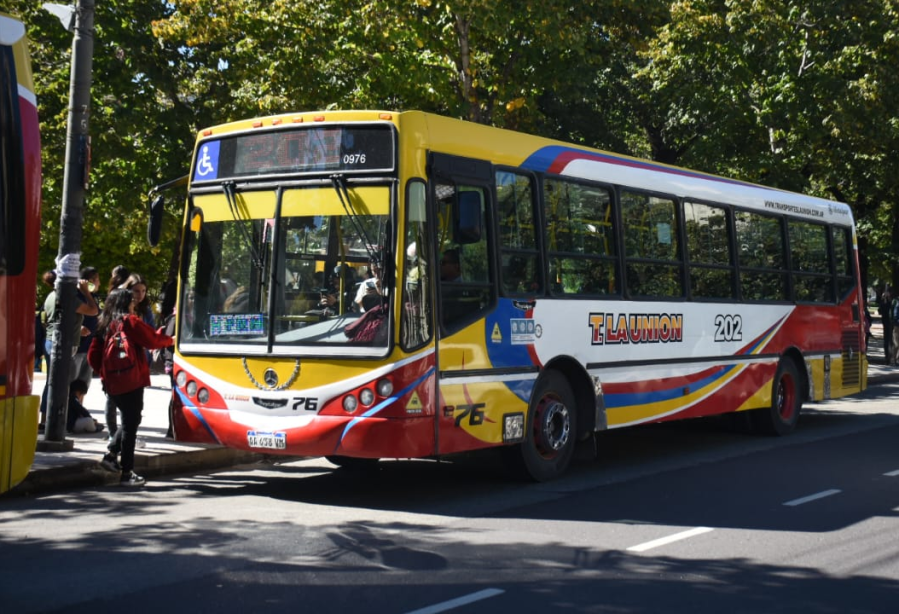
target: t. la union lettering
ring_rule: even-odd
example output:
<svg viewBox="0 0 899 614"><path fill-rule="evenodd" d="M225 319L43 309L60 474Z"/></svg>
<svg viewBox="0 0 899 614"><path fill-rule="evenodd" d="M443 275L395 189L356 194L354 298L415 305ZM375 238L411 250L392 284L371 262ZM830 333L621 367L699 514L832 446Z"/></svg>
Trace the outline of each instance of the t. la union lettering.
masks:
<svg viewBox="0 0 899 614"><path fill-rule="evenodd" d="M591 345L626 344L683 342L683 314L635 314L591 313L589 317L589 323L592 333Z"/></svg>

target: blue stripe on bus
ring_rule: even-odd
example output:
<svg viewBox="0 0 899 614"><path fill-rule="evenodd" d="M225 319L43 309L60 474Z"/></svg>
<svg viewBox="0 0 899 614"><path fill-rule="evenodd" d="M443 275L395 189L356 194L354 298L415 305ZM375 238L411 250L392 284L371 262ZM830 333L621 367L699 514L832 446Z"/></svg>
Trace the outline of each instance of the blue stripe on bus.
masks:
<svg viewBox="0 0 899 614"><path fill-rule="evenodd" d="M568 161L581 160L590 160L618 166L623 166L687 177L707 180L737 185L754 186L750 183L665 165L646 160L636 159L608 153L591 152L568 146L553 145L542 148L534 152L520 165L523 168L539 172L546 172L557 162L559 158L568 154L572 158ZM565 169L556 169L557 173Z"/></svg>
<svg viewBox="0 0 899 614"><path fill-rule="evenodd" d="M645 392L625 393L608 393L604 394L605 404L608 409L640 405L668 401L684 397L687 394L692 394L713 385L732 371L737 366L732 364L726 366L720 371L707 377L685 385L681 383L668 389ZM688 392L683 391L687 388Z"/></svg>
<svg viewBox="0 0 899 614"><path fill-rule="evenodd" d="M667 389L644 392L626 393L606 393L604 397L607 408L619 408L674 400L685 396L684 389L687 388L690 394L711 386L731 372L738 364L732 364L724 367L721 371L685 385L679 384ZM785 315L761 334L748 346L737 352L736 356L744 356L756 354L771 337L785 320Z"/></svg>
<svg viewBox="0 0 899 614"><path fill-rule="evenodd" d="M339 448L341 443L353 427L361 421L375 415L410 392L425 380L436 372L436 369L432 367L417 379L403 389L371 408L360 416L356 417L347 424L335 448L335 452Z"/></svg>
<svg viewBox="0 0 899 614"><path fill-rule="evenodd" d="M214 440L221 445L220 441L198 408L192 404L188 396L183 393L178 387L175 388L182 401L182 405L191 412Z"/></svg>

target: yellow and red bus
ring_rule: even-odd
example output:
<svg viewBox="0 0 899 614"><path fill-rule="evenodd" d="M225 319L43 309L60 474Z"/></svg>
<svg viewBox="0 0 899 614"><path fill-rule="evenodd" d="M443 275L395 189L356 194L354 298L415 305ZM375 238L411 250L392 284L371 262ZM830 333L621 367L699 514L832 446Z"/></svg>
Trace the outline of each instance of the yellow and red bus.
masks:
<svg viewBox="0 0 899 614"><path fill-rule="evenodd" d="M0 297L0 493L6 492L24 479L33 463L37 436L39 399L32 393L34 362L34 317L40 220L41 168L38 116L24 24L13 17L0 13Z"/></svg>
<svg viewBox="0 0 899 614"><path fill-rule="evenodd" d="M421 112L329 111L280 115L219 125L199 133L189 180L181 262L175 371L176 437L266 453L326 457L339 466L366 465L383 458L439 457L500 446L511 462L531 478L546 481L566 471L576 445L609 428L743 411L760 431L783 435L795 429L803 402L841 397L865 389L867 368L853 215L848 205Z"/></svg>

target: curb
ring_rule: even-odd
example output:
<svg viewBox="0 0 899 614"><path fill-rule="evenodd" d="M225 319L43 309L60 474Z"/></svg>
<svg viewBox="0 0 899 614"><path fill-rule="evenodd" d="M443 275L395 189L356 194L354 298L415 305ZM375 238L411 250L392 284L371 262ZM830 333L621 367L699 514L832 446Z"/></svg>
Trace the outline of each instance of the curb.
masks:
<svg viewBox="0 0 899 614"><path fill-rule="evenodd" d="M167 475L226 468L237 465L258 462L264 458L263 454L215 446L207 448L161 454L148 454L137 451L135 455L135 472L147 478L159 477ZM104 470L99 464L99 460L91 460L83 459L52 467L33 469L23 481L3 496L8 497L27 496L54 491L90 486L116 485L118 481L118 474Z"/></svg>

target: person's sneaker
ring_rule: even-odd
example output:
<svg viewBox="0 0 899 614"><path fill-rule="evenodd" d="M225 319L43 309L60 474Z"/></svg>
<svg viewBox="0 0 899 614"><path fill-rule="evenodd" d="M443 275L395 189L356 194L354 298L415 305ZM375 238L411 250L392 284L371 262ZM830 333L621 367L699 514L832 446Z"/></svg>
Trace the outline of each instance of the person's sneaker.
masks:
<svg viewBox="0 0 899 614"><path fill-rule="evenodd" d="M127 476L123 475L120 481L120 486L131 487L138 487L142 486L147 482L144 478L136 474L132 470Z"/></svg>
<svg viewBox="0 0 899 614"><path fill-rule="evenodd" d="M106 470L112 472L121 472L122 468L114 455L110 454L105 454L99 465Z"/></svg>

